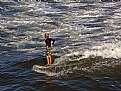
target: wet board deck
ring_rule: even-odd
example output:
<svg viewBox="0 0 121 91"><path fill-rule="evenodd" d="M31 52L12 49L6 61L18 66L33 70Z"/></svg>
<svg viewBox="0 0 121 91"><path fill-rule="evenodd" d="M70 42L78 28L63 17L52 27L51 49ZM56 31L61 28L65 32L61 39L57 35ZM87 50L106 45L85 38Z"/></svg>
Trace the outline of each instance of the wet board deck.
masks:
<svg viewBox="0 0 121 91"><path fill-rule="evenodd" d="M44 66L34 65L32 68L32 70L36 72L41 73L47 74L47 73L49 70L50 66Z"/></svg>
<svg viewBox="0 0 121 91"><path fill-rule="evenodd" d="M33 67L34 69L38 69L42 70L43 69L44 70L45 68L45 70L50 68L50 66L46 66L34 65Z"/></svg>
<svg viewBox="0 0 121 91"><path fill-rule="evenodd" d="M50 66L46 66L34 65L32 68L33 71L38 73L45 74L49 76L53 76L58 74L56 73L51 71L51 70L54 66L53 67L49 65Z"/></svg>

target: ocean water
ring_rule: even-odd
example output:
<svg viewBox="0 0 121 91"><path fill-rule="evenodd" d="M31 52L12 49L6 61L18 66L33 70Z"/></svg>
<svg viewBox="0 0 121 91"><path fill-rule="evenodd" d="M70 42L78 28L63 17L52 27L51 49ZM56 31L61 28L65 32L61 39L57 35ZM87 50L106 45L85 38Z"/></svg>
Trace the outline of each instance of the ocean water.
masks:
<svg viewBox="0 0 121 91"><path fill-rule="evenodd" d="M32 0L15 0L0 0L0 91L121 91L121 2L103 2L96 0L44 0L40 1ZM45 65L45 51L44 34L49 33L51 37L56 40L55 44L53 47L53 57L54 63L49 69L45 70L47 74L37 73L32 70L33 65Z"/></svg>

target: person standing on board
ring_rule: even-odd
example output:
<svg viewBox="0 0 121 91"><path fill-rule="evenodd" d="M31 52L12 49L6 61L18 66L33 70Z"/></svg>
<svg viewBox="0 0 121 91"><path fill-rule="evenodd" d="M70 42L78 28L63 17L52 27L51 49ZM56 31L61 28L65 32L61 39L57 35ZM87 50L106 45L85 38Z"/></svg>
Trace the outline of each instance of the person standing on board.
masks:
<svg viewBox="0 0 121 91"><path fill-rule="evenodd" d="M46 48L46 58L47 64L51 64L52 62L52 55L51 57L52 51L52 47L54 44L55 40L51 38L49 38L49 34L47 33L45 33L45 36L46 40L45 38Z"/></svg>

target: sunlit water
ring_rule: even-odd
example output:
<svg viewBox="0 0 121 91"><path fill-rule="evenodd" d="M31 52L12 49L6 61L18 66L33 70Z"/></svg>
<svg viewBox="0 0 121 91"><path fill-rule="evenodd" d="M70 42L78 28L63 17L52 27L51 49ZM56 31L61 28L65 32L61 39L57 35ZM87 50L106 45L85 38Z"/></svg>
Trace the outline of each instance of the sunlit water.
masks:
<svg viewBox="0 0 121 91"><path fill-rule="evenodd" d="M97 0L64 0L53 0L41 2L34 1L28 0L28 2L14 2L14 0L0 0L0 67L1 74L0 87L0 91L64 91L121 91L121 29L121 2L101 2ZM44 56L45 51L44 34L49 33L51 37L56 39L55 45L53 47L53 56L54 64L47 70L46 74L42 74L34 72L31 68L36 64L44 65L45 55Z"/></svg>

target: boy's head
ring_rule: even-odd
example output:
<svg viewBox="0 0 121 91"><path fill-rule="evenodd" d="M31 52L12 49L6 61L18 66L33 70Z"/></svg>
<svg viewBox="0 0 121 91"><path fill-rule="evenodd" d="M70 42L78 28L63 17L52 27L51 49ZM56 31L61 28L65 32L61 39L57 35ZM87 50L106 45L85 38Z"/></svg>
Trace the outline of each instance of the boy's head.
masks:
<svg viewBox="0 0 121 91"><path fill-rule="evenodd" d="M45 33L45 38L49 38L49 34L47 33Z"/></svg>

